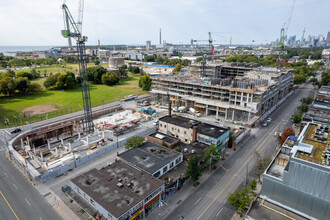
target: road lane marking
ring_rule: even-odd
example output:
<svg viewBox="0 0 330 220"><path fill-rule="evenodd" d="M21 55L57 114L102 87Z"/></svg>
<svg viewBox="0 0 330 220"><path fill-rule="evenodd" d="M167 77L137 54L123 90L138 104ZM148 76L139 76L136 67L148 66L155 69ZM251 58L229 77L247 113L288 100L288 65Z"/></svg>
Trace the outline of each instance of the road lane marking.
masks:
<svg viewBox="0 0 330 220"><path fill-rule="evenodd" d="M40 216L40 220L44 220L41 218Z"/></svg>
<svg viewBox="0 0 330 220"><path fill-rule="evenodd" d="M217 216L220 214L223 209L222 207L220 210L216 215Z"/></svg>
<svg viewBox="0 0 330 220"><path fill-rule="evenodd" d="M4 129L3 131L4 131L9 135L10 135L12 134L8 131Z"/></svg>
<svg viewBox="0 0 330 220"><path fill-rule="evenodd" d="M26 197L25 200L28 204L30 207L31 205L27 199Z"/></svg>
<svg viewBox="0 0 330 220"><path fill-rule="evenodd" d="M203 198L201 198L197 200L194 205L195 205Z"/></svg>
<svg viewBox="0 0 330 220"><path fill-rule="evenodd" d="M18 220L19 220L19 219L11 206L1 191L0 192L0 193L4 199L8 206L9 207L16 218Z"/></svg>
<svg viewBox="0 0 330 220"><path fill-rule="evenodd" d="M4 173L7 178L8 176L8 175L5 171Z"/></svg>
<svg viewBox="0 0 330 220"><path fill-rule="evenodd" d="M220 192L219 192L210 204L204 210L198 217L196 220L199 220L204 214L213 204L220 196L223 192L231 183L235 177L235 175L233 175L233 176ZM251 159L254 155L252 154L244 164L238 171L237 173L240 173L242 169L246 167L246 165ZM258 147L256 150L257 151L261 148L268 139L266 137ZM275 131L279 126L279 125L275 127L274 128L270 133L274 133Z"/></svg>
<svg viewBox="0 0 330 220"><path fill-rule="evenodd" d="M16 184L13 184L16 189L18 190L18 186L17 188Z"/></svg>

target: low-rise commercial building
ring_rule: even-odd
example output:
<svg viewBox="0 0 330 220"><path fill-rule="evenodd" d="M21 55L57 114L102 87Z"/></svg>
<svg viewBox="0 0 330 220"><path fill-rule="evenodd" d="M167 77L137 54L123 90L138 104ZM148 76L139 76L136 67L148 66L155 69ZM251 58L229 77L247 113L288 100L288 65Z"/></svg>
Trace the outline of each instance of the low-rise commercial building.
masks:
<svg viewBox="0 0 330 220"><path fill-rule="evenodd" d="M308 123L304 128L294 144L286 144L281 148L272 162L263 175L263 182L260 197L264 198L268 201L295 212L309 219L329 219L330 213L330 170L329 125L325 124L320 124Z"/></svg>
<svg viewBox="0 0 330 220"><path fill-rule="evenodd" d="M161 196L164 192L165 188L163 182L147 173L121 161L116 161L114 163L99 170L93 169L71 180L71 188L100 213L105 219L112 220L143 219L160 204Z"/></svg>
<svg viewBox="0 0 330 220"><path fill-rule="evenodd" d="M218 151L219 150L226 146L229 139L229 135L230 129L212 125L187 118L179 116L174 115L172 116L165 116L159 119L159 128L158 126L159 131L165 134L175 137L179 139L183 142L187 144L198 141L207 145L213 144L218 147Z"/></svg>
<svg viewBox="0 0 330 220"><path fill-rule="evenodd" d="M130 149L118 155L121 160L146 172L157 178L162 176L171 170L176 166L183 161L183 155L179 152L173 150L151 142L147 141L140 146L135 148Z"/></svg>

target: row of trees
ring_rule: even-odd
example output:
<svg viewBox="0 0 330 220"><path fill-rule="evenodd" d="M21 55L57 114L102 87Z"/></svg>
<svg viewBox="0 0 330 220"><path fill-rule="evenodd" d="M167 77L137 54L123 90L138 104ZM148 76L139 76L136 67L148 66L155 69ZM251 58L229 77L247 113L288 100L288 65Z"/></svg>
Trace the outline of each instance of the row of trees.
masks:
<svg viewBox="0 0 330 220"><path fill-rule="evenodd" d="M67 73L59 73L52 75L48 76L43 85L47 89L57 89L61 90L64 89L71 89L80 84L81 82L81 78L79 77L75 77L74 73L70 72L65 72Z"/></svg>
<svg viewBox="0 0 330 220"><path fill-rule="evenodd" d="M299 112L298 113L293 115L292 117L293 123L297 124L300 123L300 122L302 118L303 113L307 112L308 110L308 106L313 102L314 98L312 97L306 97L308 98L303 98L299 101L301 101L301 105L298 108Z"/></svg>
<svg viewBox="0 0 330 220"><path fill-rule="evenodd" d="M29 67L35 65L51 65L56 63L57 62L55 58L54 57L50 58L41 58L37 59L31 58L17 58L9 56L0 55L0 67L4 68L11 67Z"/></svg>
<svg viewBox="0 0 330 220"><path fill-rule="evenodd" d="M31 82L28 77L26 77L22 75L16 76L15 72L11 71L7 71L0 74L0 95L5 96L12 96L16 94L29 94L36 93L42 91L42 87L37 83Z"/></svg>
<svg viewBox="0 0 330 220"><path fill-rule="evenodd" d="M170 59L166 57L164 58L160 56L158 56L155 60L155 57L153 56L148 56L144 58L145 63L146 62L156 62L160 64L172 66L179 64L182 66L189 66L191 62L190 60L184 59L177 59L179 58L174 59Z"/></svg>

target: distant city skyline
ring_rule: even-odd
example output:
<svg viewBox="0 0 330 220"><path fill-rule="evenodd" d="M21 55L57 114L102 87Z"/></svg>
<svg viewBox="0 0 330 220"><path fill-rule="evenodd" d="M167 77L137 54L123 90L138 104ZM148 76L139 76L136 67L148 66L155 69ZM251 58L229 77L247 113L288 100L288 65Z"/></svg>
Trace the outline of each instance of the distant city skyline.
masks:
<svg viewBox="0 0 330 220"><path fill-rule="evenodd" d="M292 2L287 0L273 0L269 1L259 0L224 0L220 1L210 0L200 1L188 0L175 1L171 0L165 1L137 0L124 2L112 0L103 0L95 1L85 0L83 27L83 34L89 37L87 45L96 45L99 38L102 45L124 44L135 45L141 45L150 40L152 45L159 44L159 29L162 28L162 39L169 43L180 44L189 44L191 39L207 40L209 30L217 44L228 44L232 36L232 44L263 44L272 42L279 38L280 30L287 19ZM61 7L63 1L37 0L32 2L20 0L7 1L1 0L0 5L0 18L2 22L2 32L0 36L0 46L43 45L66 45L67 41L61 36L60 31L64 28ZM305 39L308 35L317 36L322 33L325 38L330 30L329 24L330 16L328 12L330 2L325 0L298 0L295 5L287 36L295 36L300 40L305 27ZM67 4L75 19L77 18L78 0L67 0Z"/></svg>

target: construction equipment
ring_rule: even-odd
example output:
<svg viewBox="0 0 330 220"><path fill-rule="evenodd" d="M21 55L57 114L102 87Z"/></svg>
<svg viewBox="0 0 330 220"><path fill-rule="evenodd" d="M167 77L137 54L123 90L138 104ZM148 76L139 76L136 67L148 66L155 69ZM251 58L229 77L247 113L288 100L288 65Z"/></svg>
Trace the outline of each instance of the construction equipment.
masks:
<svg viewBox="0 0 330 220"><path fill-rule="evenodd" d="M209 51L211 55L211 50L213 47L213 42L214 42L216 41L212 39L212 37L211 32L208 32L209 38L208 40L197 40L191 39L191 45L193 46L194 43L203 42L208 42L209 44Z"/></svg>
<svg viewBox="0 0 330 220"><path fill-rule="evenodd" d="M78 60L79 66L79 73L82 80L82 93L84 109L85 121L84 119L85 127L85 131L88 133L92 133L94 130L92 115L91 103L89 86L87 72L86 54L85 47L85 42L87 41L87 37L82 35L82 25L83 9L84 1L80 0L79 5L79 9L78 22L76 23L73 18L66 4L64 2L62 5L63 14L64 18L64 25L65 29L61 31L64 38L69 38L71 37L75 39L77 43Z"/></svg>
<svg viewBox="0 0 330 220"><path fill-rule="evenodd" d="M285 44L287 40L287 36L288 30L291 20L291 18L292 16L295 3L295 0L293 0L292 3L288 16L287 21L286 21L281 29L280 34L280 42L278 44L279 47L283 49L284 48L284 44Z"/></svg>

